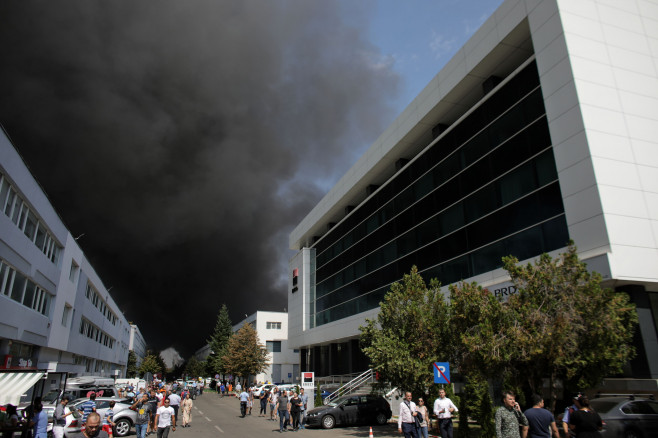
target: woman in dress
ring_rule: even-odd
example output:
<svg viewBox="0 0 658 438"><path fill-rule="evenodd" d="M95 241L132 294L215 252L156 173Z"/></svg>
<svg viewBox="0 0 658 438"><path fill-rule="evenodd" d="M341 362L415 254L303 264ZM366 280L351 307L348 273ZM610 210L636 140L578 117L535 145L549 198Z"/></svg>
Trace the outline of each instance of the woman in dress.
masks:
<svg viewBox="0 0 658 438"><path fill-rule="evenodd" d="M589 399L584 395L580 395L577 400L581 407L580 409L572 413L569 420L569 427L575 434L576 438L601 438L600 430L602 429L602 420L600 416L590 408Z"/></svg>
<svg viewBox="0 0 658 438"><path fill-rule="evenodd" d="M191 414L193 403L188 392L185 397L181 405L182 410L183 414L182 418L183 422L183 427L190 427L191 419Z"/></svg>
<svg viewBox="0 0 658 438"><path fill-rule="evenodd" d="M418 398L418 406L416 406L416 412L422 413L423 421L419 425L418 434L419 438L428 438L429 413L427 408L425 405L423 398Z"/></svg>

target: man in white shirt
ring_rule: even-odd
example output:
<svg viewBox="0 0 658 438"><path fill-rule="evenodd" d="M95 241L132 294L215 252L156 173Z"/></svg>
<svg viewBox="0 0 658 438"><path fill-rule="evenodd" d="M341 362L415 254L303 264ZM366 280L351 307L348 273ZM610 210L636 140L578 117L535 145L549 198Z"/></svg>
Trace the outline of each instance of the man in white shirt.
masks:
<svg viewBox="0 0 658 438"><path fill-rule="evenodd" d="M178 421L178 414L179 408L181 401L181 397L177 394L175 392L170 394L169 395L170 406L174 409L174 414L176 422Z"/></svg>
<svg viewBox="0 0 658 438"><path fill-rule="evenodd" d="M398 429L399 433L404 433L405 438L417 438L417 431L415 419L417 415L415 403L412 400L412 392L406 392L404 400L400 404L398 422Z"/></svg>
<svg viewBox="0 0 658 438"><path fill-rule="evenodd" d="M169 433L170 427L175 431L176 429L176 423L174 413L174 409L170 405L169 399L164 399L164 406L158 407L156 415L155 420L157 427L157 438L167 438Z"/></svg>
<svg viewBox="0 0 658 438"><path fill-rule="evenodd" d="M453 427L451 414L458 411L457 407L453 403L450 399L446 397L445 389L439 389L439 397L435 401L433 410L438 419L440 433L442 438L453 438Z"/></svg>

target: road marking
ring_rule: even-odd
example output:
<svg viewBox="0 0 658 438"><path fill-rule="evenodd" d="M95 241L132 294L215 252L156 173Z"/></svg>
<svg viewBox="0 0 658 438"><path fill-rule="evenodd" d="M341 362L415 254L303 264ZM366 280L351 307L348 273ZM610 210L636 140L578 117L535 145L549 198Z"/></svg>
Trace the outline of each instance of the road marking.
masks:
<svg viewBox="0 0 658 438"><path fill-rule="evenodd" d="M200 415L204 415L203 412L197 409Z"/></svg>
<svg viewBox="0 0 658 438"><path fill-rule="evenodd" d="M207 417L205 417L208 422L209 422L213 421L209 418Z"/></svg>
<svg viewBox="0 0 658 438"><path fill-rule="evenodd" d="M222 433L224 433L224 432L219 426L215 425L215 428Z"/></svg>

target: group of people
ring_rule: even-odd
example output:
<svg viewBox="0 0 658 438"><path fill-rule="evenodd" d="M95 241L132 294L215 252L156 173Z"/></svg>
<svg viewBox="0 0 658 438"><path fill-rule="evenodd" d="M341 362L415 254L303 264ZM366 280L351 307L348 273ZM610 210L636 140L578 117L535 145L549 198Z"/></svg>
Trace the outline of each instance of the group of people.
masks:
<svg viewBox="0 0 658 438"><path fill-rule="evenodd" d="M304 393L304 388L299 388L299 392L292 390L279 390L276 386L269 390L263 391L260 396L260 410L259 417L267 417L267 407L270 407L269 419L275 422L278 415L279 421L279 431L282 432L289 430L294 431L301 429L305 429L305 414L308 409L308 395ZM238 382L236 385L236 396L240 401L241 416L251 415L254 399L254 395L255 388L251 387L243 390Z"/></svg>
<svg viewBox="0 0 658 438"><path fill-rule="evenodd" d="M551 412L544 408L544 398L536 394L531 397L532 408L522 411L514 393L510 391L504 391L502 400L503 405L496 410L495 417L496 438L561 438L554 417ZM567 437L572 436L579 438L593 438L600 437L599 432L602 428L602 421L599 415L590 408L589 401L585 395L579 394L573 400L575 404L566 410L563 420L564 431ZM422 398L418 398L418 405L412 402L412 392L406 392L403 400L400 404L400 411L398 419L398 431L407 438L428 438L429 412ZM433 411L438 420L440 433L442 438L453 438L452 413L459 411L452 401L446 397L445 390L440 389L439 396L435 401Z"/></svg>

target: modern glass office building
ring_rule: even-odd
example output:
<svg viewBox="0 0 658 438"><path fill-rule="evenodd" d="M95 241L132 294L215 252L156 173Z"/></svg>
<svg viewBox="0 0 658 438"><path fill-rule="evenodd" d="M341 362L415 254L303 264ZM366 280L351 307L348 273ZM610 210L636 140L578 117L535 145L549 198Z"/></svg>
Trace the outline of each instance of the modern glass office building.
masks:
<svg viewBox="0 0 658 438"><path fill-rule="evenodd" d="M658 378L656 320L658 304L658 31L658 9L649 2L622 3L601 1L582 2L507 0L290 235L290 247L300 252L290 261L289 341L301 351L301 368L323 376L367 370L368 362L358 348L358 326L374 315L387 290L416 264L426 279L437 278L445 285L463 280L475 280L493 290L504 290L510 283L502 268L501 257L511 254L528 261L545 252L558 254L572 238L590 267L603 275L606 286L626 290L639 307L643 322L638 345L639 355L632 365L634 377Z"/></svg>

